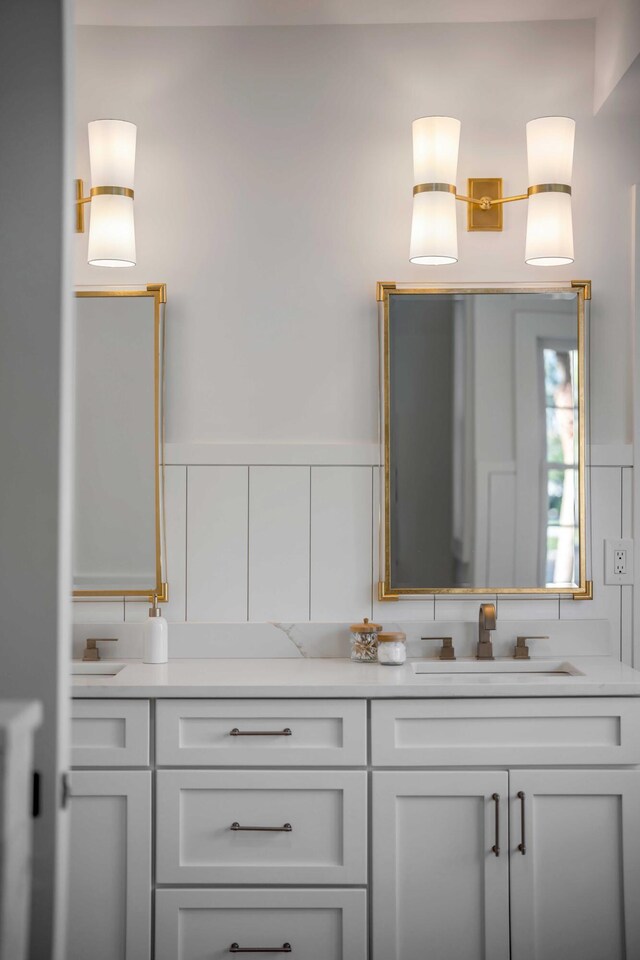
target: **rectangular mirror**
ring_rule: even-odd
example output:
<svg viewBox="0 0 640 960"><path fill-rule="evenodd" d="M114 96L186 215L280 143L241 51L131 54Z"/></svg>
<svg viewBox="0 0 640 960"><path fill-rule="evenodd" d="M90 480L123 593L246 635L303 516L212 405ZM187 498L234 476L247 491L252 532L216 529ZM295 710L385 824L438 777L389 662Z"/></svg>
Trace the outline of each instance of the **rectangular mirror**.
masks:
<svg viewBox="0 0 640 960"><path fill-rule="evenodd" d="M586 569L586 302L591 296L588 282L546 288L438 289L378 284L381 327L383 486L381 557L385 580L379 585L380 598L439 593L565 593L582 600L591 596Z"/></svg>
<svg viewBox="0 0 640 960"><path fill-rule="evenodd" d="M134 597L167 599L166 566L164 554L163 455L164 306L167 298L164 283L141 288L115 289L79 289L76 293L76 364L74 538L74 598Z"/></svg>

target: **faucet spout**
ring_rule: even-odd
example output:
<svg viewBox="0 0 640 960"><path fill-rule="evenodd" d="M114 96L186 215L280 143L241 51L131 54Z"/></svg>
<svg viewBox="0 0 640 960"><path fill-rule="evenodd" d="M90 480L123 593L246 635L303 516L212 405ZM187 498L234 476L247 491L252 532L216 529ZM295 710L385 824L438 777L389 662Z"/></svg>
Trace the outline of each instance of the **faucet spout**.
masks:
<svg viewBox="0 0 640 960"><path fill-rule="evenodd" d="M494 660L491 636L491 631L496 630L496 611L494 603L484 603L480 605L477 653L477 659L482 660Z"/></svg>

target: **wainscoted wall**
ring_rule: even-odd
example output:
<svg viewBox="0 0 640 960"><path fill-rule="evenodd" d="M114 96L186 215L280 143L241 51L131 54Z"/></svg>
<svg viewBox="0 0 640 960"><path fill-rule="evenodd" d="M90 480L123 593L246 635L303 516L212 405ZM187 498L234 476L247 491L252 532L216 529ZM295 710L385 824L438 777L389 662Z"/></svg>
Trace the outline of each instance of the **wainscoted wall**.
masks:
<svg viewBox="0 0 640 960"><path fill-rule="evenodd" d="M198 651L220 652L219 641L226 638L223 655L234 655L233 642L239 642L242 655L265 655L288 656L297 639L306 654L331 656L346 651L345 625L366 615L384 623L405 623L415 641L423 630L435 636L437 622L468 624L476 623L480 598L436 597L418 601L377 602L379 478L374 446L318 448L311 445L265 446L249 458L247 445L169 445L166 472L167 543L170 602L163 608L167 618L185 629L172 628L172 656L193 655L191 641L197 640ZM597 621L597 630L608 630L613 650L626 662L632 662L632 587L603 585L604 538L631 536L632 467L606 461L628 459L618 451L595 447L591 475L592 514L589 549L594 583L594 600L577 602L559 597L486 597L497 602L499 621ZM119 622L119 636L137 641L136 625L147 616L146 604L123 602L76 604L76 642L82 642L84 624L92 622L92 636L101 625L109 637ZM247 631L246 624L279 624L276 628ZM262 463L231 463L235 453ZM462 627L458 632L460 639L472 635ZM121 647L110 655L126 655Z"/></svg>
<svg viewBox="0 0 640 960"><path fill-rule="evenodd" d="M86 236L76 238L76 282L83 284L168 283L167 426L167 505L172 655L330 655L345 651L345 625L363 615L406 624L412 637L445 632L471 640L479 598L378 604L376 446L378 368L375 281L383 279L442 283L555 281L581 277L593 280L591 336L591 438L603 451L593 465L592 558L595 600L578 603L557 598L498 600L499 625L536 619L536 633L592 632L606 630L623 659L630 660L632 587L603 586L603 538L631 534L631 508L631 400L630 184L638 180L640 127L611 116L593 116L594 23L557 23L360 25L309 27L83 27L78 30L77 95L77 175L89 179L86 122L100 116L123 116L139 124L135 201L138 265L124 272L86 265ZM458 182L484 173L504 177L506 192L517 193L527 181L525 122L535 116L566 113L577 120L573 210L577 258L569 271L527 267L523 262L526 204L512 204L501 235L465 233L463 209L458 210L461 260L445 270L407 263L411 212L411 120L435 112L458 116L464 123ZM120 636L104 655L139 655L139 624L145 604L76 604L76 644L85 636Z"/></svg>

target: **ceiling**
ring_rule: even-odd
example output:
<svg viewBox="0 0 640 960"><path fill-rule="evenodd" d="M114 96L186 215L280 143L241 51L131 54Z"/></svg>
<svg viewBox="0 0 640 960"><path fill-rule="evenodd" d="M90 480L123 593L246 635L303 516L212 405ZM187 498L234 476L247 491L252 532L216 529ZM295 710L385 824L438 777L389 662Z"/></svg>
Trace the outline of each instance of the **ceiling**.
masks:
<svg viewBox="0 0 640 960"><path fill-rule="evenodd" d="M596 16L608 0L76 0L76 22L83 25L164 26L369 24L422 23L501 22L508 21L588 19Z"/></svg>

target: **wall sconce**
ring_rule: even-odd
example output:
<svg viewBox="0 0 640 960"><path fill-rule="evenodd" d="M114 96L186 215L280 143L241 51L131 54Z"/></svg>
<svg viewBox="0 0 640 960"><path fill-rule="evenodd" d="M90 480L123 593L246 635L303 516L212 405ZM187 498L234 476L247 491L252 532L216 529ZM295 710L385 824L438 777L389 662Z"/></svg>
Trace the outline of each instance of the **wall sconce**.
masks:
<svg viewBox="0 0 640 960"><path fill-rule="evenodd" d="M426 265L437 265L458 262L456 211L455 200L468 203L467 229L471 231L502 231L503 204L521 200L529 200L525 254L527 264L542 266L566 265L574 261L571 201L571 190L575 121L564 117L546 117L527 122L527 139L529 182L527 193L509 197L502 197L502 179L468 179L468 195L458 195L456 185L461 122L450 117L425 117L413 121L414 199L410 251L410 262Z"/></svg>
<svg viewBox="0 0 640 960"><path fill-rule="evenodd" d="M111 119L102 119L89 122L88 129L91 175L91 187L89 196L83 197L84 185L81 179L76 179L76 232L83 233L85 229L84 204L91 203L88 249L88 261L90 265L114 267L135 266L136 258L133 202L134 198L134 174L137 126L127 121Z"/></svg>

